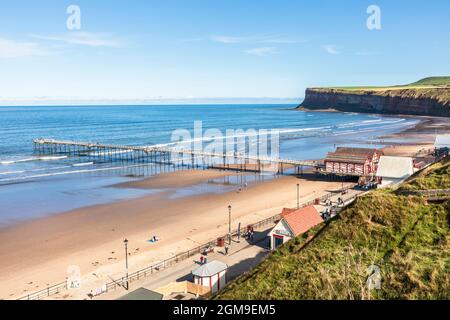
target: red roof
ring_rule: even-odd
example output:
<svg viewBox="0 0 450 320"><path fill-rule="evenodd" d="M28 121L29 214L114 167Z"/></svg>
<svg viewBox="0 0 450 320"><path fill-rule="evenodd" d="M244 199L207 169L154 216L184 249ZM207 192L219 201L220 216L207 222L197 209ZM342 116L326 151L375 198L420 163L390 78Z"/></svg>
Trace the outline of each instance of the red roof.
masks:
<svg viewBox="0 0 450 320"><path fill-rule="evenodd" d="M283 218L287 215L293 212L297 211L297 209L288 208L284 208L281 215L282 215Z"/></svg>
<svg viewBox="0 0 450 320"><path fill-rule="evenodd" d="M291 231L297 236L298 236L306 232L315 226L323 222L323 220L317 210L314 206L309 206L304 208L297 210L292 211L291 209L283 209L282 215L283 219L288 225Z"/></svg>
<svg viewBox="0 0 450 320"><path fill-rule="evenodd" d="M338 147L335 152L330 152L327 156L325 162L344 162L364 164L367 160L372 158L376 153L383 154L383 152L377 149L361 148Z"/></svg>

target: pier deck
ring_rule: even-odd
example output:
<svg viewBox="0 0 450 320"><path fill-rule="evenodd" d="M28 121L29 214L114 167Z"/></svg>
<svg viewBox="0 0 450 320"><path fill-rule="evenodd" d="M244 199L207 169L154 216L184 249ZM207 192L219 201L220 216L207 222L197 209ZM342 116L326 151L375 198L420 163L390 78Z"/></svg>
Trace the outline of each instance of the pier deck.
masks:
<svg viewBox="0 0 450 320"><path fill-rule="evenodd" d="M209 167L214 167L224 169L248 171L256 171L260 172L266 170L267 164L276 166L276 171L281 172L288 167L294 167L298 170L304 167L312 167L318 169L324 166L321 161L311 160L304 160L282 159L273 157L255 156L235 152L229 153L216 153L184 149L179 149L166 146L133 146L70 141L40 138L34 140L34 149L36 153L43 154L59 155L64 154L72 156L82 156L92 158L102 162L113 161L150 162L156 163L189 165L196 166L205 165ZM248 164L254 164L252 167Z"/></svg>

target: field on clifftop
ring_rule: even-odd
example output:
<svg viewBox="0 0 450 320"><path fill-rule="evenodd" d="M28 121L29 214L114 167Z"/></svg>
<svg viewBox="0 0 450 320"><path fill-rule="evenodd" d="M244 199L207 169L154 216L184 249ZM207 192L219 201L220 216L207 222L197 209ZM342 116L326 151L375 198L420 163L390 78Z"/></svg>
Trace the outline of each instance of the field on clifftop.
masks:
<svg viewBox="0 0 450 320"><path fill-rule="evenodd" d="M423 79L411 84L395 86L369 86L347 87L335 87L311 88L307 90L307 99L308 97L308 91L313 92L316 94L332 94L336 95L343 94L359 95L364 96L375 96L393 98L397 98L405 101L412 100L420 101L423 100L435 101L445 106L450 106L450 77L431 77ZM311 102L306 106L307 110L310 106L310 103L313 107L317 107ZM323 108L328 107L332 108L336 106L331 105L326 106Z"/></svg>
<svg viewBox="0 0 450 320"><path fill-rule="evenodd" d="M340 87L333 87L321 88L324 89L333 89L353 91L362 91L371 90L380 91L391 90L414 89L421 89L444 88L450 88L450 76L444 76L440 77L431 77L425 78L413 83L405 85L385 86L372 86ZM319 87L314 89L320 89Z"/></svg>
<svg viewBox="0 0 450 320"><path fill-rule="evenodd" d="M402 196L392 190L376 190L360 198L337 218L330 222L320 230L313 230L309 235L316 234L315 238L307 244L304 237L295 239L272 254L256 268L231 283L214 298L219 299L373 299L450 299L450 202L430 204L424 198L416 196ZM409 185L420 184L420 190L429 186L433 188L445 187L450 175L448 170L449 158L407 183ZM366 285L371 265L379 266L381 274L381 286L379 290L369 290Z"/></svg>

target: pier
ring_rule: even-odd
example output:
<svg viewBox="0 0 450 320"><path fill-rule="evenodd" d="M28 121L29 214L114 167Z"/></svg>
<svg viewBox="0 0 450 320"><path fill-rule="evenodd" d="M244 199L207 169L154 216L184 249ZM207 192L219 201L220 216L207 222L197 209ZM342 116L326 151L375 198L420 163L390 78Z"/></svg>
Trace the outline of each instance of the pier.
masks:
<svg viewBox="0 0 450 320"><path fill-rule="evenodd" d="M319 161L313 160L309 161L274 158L276 157L254 156L236 152L230 153L213 153L195 150L179 149L163 146L133 146L82 142L48 139L40 139L33 140L34 148L34 152L41 155L63 155L77 157L81 157L89 161L100 163L111 162L144 163L154 163L164 165L170 165L184 167L198 168L202 167L226 170L257 172L269 171L281 174L287 169L294 168L299 175L305 166L320 169L324 165Z"/></svg>

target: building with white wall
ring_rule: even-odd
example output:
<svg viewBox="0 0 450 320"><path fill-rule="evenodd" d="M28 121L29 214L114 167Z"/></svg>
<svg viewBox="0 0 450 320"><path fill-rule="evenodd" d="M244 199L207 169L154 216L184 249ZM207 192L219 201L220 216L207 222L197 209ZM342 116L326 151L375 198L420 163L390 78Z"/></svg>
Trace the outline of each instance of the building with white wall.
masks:
<svg viewBox="0 0 450 320"><path fill-rule="evenodd" d="M440 134L442 135L437 135L435 143L435 147L438 149L443 148L450 148L450 134Z"/></svg>
<svg viewBox="0 0 450 320"><path fill-rule="evenodd" d="M227 278L226 276L228 268L228 265L222 262L218 261L213 261L203 265L192 271L194 278L194 283L202 286L210 288L213 294L224 288L227 282Z"/></svg>
<svg viewBox="0 0 450 320"><path fill-rule="evenodd" d="M276 249L293 238L303 234L315 226L323 222L322 218L315 206L310 206L298 210L284 209L282 214L282 218L278 224L269 232L271 251Z"/></svg>
<svg viewBox="0 0 450 320"><path fill-rule="evenodd" d="M394 187L400 184L414 174L414 162L413 158L406 157L402 157L382 156L379 163L376 176L380 179L381 183L380 182L379 187L383 188L390 187Z"/></svg>

